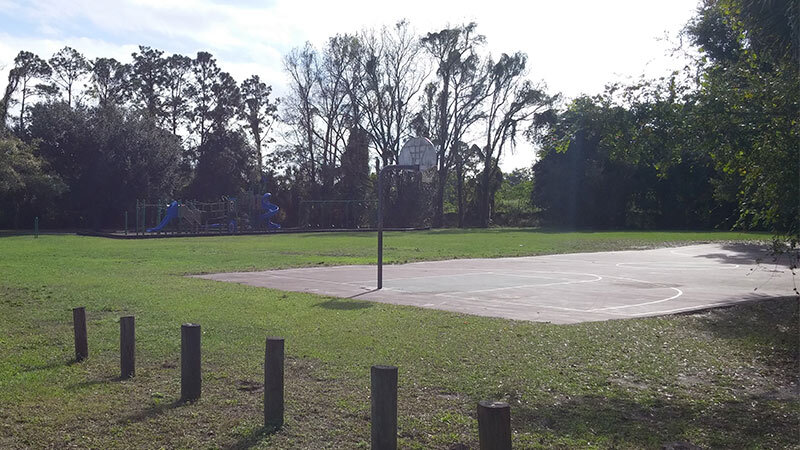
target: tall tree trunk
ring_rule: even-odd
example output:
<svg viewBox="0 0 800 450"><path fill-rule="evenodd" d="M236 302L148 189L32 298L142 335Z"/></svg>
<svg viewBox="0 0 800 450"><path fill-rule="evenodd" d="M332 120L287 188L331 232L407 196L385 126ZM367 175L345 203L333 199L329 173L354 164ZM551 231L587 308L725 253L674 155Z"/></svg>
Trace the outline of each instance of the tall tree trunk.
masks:
<svg viewBox="0 0 800 450"><path fill-rule="evenodd" d="M482 174L482 179L480 207L481 225L484 228L488 227L490 219L490 213L489 202L491 193L490 182L493 160L486 149L486 157L484 160L484 166Z"/></svg>
<svg viewBox="0 0 800 450"><path fill-rule="evenodd" d="M447 106L449 94L449 75L443 78L443 87L439 102L439 126L438 135L440 151L439 166L438 172L439 176L439 181L436 194L433 222L433 228L441 228L443 225L443 213L444 193L447 177L447 147L448 135Z"/></svg>
<svg viewBox="0 0 800 450"><path fill-rule="evenodd" d="M463 229L464 225L464 199L463 190L464 178L463 163L461 159L462 158L458 158L456 168L456 173L457 177L456 181L458 216L458 227Z"/></svg>
<svg viewBox="0 0 800 450"><path fill-rule="evenodd" d="M22 134L24 129L24 120L25 104L27 93L26 84L24 81L23 83L21 99L20 113L19 124L19 133Z"/></svg>
<svg viewBox="0 0 800 450"><path fill-rule="evenodd" d="M257 164L257 174L255 178L255 182L260 190L263 185L263 157L261 147L261 140L260 131L257 127L254 134L254 138L256 150Z"/></svg>
<svg viewBox="0 0 800 450"><path fill-rule="evenodd" d="M445 171L440 171L439 173L437 186L436 191L435 205L433 223L433 228L441 228L443 225L443 213L444 193L446 182L447 175Z"/></svg>
<svg viewBox="0 0 800 450"><path fill-rule="evenodd" d="M19 202L15 202L14 205L15 205L14 210L13 228L17 230L19 229L20 215L20 211L21 207Z"/></svg>

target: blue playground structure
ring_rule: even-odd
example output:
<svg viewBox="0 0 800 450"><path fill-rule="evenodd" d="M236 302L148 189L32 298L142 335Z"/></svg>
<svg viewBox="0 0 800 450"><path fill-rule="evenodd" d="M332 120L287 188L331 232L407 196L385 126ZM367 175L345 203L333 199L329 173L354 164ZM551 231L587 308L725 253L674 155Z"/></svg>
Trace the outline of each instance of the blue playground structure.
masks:
<svg viewBox="0 0 800 450"><path fill-rule="evenodd" d="M262 207L265 212L259 216L260 223L266 224L268 229L279 229L282 227L278 224L274 223L270 220L274 215L278 213L280 207L270 202L271 194L266 192L262 197L261 202Z"/></svg>
<svg viewBox="0 0 800 450"><path fill-rule="evenodd" d="M281 229L280 225L271 220L279 211L279 207L271 202L271 193L266 193L262 195L250 193L237 198L224 196L219 202L173 201L166 203L160 201L154 204L137 201L136 220L136 234L145 233L171 234L176 233L235 233L249 231Z"/></svg>
<svg viewBox="0 0 800 450"><path fill-rule="evenodd" d="M179 205L177 201L172 201L166 210L164 218L161 221L156 227L146 229L146 232L155 232L163 230L172 220L178 218L179 210Z"/></svg>

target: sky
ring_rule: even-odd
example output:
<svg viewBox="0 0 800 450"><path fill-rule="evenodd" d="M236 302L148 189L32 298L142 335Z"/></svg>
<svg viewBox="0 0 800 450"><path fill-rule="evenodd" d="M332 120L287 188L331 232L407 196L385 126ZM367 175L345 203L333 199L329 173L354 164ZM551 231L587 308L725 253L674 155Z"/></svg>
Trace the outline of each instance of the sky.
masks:
<svg viewBox="0 0 800 450"><path fill-rule="evenodd" d="M482 0L408 0L389 2L370 0L306 1L300 0L111 0L0 0L0 84L4 84L14 57L21 49L31 51L46 59L67 44L90 58L105 56L128 62L139 44L191 56L200 51L209 51L216 57L221 68L229 72L240 82L254 73L273 86L278 97L286 90L287 78L282 69L282 55L308 41L320 48L331 35L390 25L406 18L419 33L439 30L449 25L477 22L479 32L487 37L487 50L496 55L521 51L528 54L529 77L545 82L550 92L560 92L566 98L599 93L611 82L636 79L640 76L659 77L683 66L683 57L671 55L679 32L696 11L698 0ZM534 148L523 143L500 162L504 170L530 166L534 158Z"/></svg>

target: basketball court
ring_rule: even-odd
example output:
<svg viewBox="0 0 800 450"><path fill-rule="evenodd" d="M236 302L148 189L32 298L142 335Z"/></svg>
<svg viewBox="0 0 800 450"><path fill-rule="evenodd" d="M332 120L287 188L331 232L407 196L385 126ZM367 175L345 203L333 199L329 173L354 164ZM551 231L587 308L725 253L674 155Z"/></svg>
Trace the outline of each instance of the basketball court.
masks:
<svg viewBox="0 0 800 450"><path fill-rule="evenodd" d="M255 272L222 273L196 276L205 279L238 283L287 291L312 293L325 296L414 306L476 315L563 324L682 313L749 301L794 295L795 281L786 261L774 261L761 246L743 244L706 244L673 248L490 259L465 259L384 266L383 289L376 290L376 265L303 268Z"/></svg>

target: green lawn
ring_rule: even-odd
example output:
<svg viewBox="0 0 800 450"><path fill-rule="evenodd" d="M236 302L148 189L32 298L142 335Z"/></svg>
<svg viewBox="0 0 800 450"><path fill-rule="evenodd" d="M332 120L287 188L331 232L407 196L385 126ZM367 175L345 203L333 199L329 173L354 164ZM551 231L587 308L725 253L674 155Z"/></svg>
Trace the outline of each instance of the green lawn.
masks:
<svg viewBox="0 0 800 450"><path fill-rule="evenodd" d="M798 446L798 300L789 298L690 315L570 325L528 323L278 291L183 277L191 273L374 262L375 234L319 234L187 238L128 241L72 236L0 237L0 448L34 447L233 448L256 446L280 448L357 448L369 446L369 366L381 363L399 365L399 437L403 448L446 448L458 442L477 448L476 402L485 398L511 403L515 448L564 447L658 448L667 443L686 442L718 448ZM767 235L731 233L655 232L560 233L510 230L387 233L385 256L388 262L474 257L490 257L638 248L700 241L769 239ZM286 426L276 434L265 435L260 431L264 340L267 335L286 337ZM180 404L180 323L199 322L203 330L203 398L194 404ZM137 377L118 382L118 317L136 315ZM87 307L90 358L82 363L73 363L71 307Z"/></svg>

